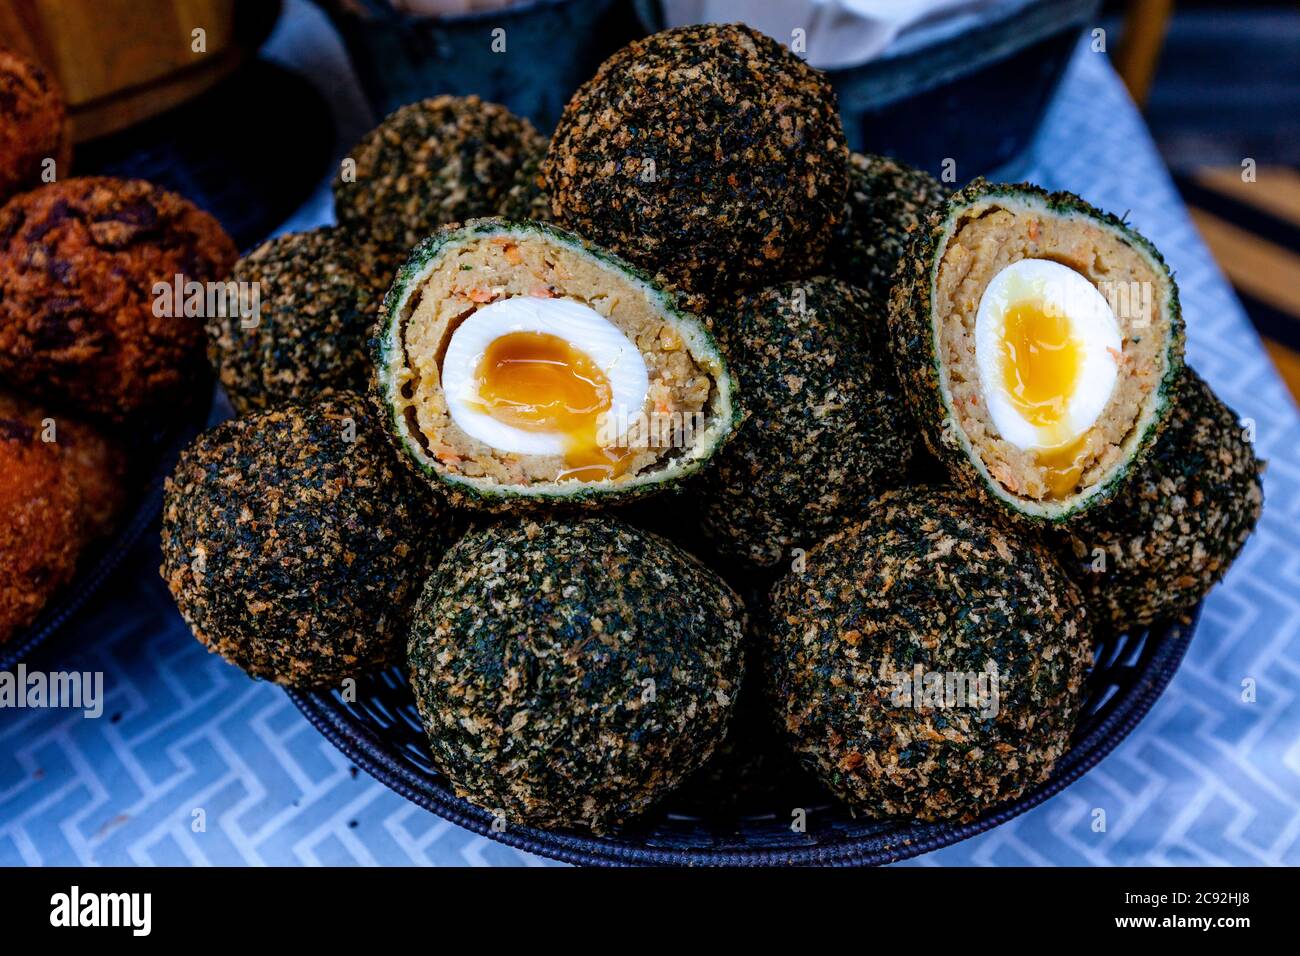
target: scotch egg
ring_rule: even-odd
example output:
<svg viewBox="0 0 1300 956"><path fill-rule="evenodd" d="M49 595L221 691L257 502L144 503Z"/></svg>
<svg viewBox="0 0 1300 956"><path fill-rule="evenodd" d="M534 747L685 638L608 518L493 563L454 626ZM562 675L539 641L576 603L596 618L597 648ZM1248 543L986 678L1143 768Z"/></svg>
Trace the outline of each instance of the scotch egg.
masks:
<svg viewBox="0 0 1300 956"><path fill-rule="evenodd" d="M389 293L376 340L376 397L387 413L393 440L410 465L464 506L490 511L518 511L565 501L590 504L615 498L625 500L660 491L699 469L734 430L740 412L733 399L735 385L722 354L702 321L682 308L677 296L615 256L547 223L484 219L441 230L416 248Z"/></svg>
<svg viewBox="0 0 1300 956"><path fill-rule="evenodd" d="M898 377L925 444L956 483L978 491L1020 517L1063 524L1119 495L1165 424L1183 362L1183 329L1176 286L1157 249L1127 224L1068 193L1048 193L1033 185L991 183L977 179L949 197L913 241L896 277L890 305L890 345Z"/></svg>

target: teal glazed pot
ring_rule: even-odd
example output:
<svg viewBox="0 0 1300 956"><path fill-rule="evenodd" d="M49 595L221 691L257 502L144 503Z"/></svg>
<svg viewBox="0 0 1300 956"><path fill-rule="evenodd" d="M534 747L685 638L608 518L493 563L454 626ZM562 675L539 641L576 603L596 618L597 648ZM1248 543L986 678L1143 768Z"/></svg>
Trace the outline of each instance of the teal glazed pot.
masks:
<svg viewBox="0 0 1300 956"><path fill-rule="evenodd" d="M503 105L529 119L543 132L550 133L569 97L607 56L639 34L635 14L625 0L531 0L505 9L442 17L414 16L397 11L387 0L319 0L339 31L369 103L377 116L384 116L402 105L439 94L474 95Z"/></svg>

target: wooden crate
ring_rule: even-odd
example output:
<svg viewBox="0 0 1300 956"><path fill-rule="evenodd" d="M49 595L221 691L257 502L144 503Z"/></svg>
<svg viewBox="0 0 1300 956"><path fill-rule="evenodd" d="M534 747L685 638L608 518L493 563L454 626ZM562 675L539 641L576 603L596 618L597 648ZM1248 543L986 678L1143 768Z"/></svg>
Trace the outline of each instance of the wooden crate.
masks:
<svg viewBox="0 0 1300 956"><path fill-rule="evenodd" d="M59 80L67 98L73 139L82 141L113 132L171 108L208 89L236 68L243 55L235 31L235 8L240 0L8 0L0 6L0 43L42 63ZM194 30L205 30L205 52L194 51Z"/></svg>

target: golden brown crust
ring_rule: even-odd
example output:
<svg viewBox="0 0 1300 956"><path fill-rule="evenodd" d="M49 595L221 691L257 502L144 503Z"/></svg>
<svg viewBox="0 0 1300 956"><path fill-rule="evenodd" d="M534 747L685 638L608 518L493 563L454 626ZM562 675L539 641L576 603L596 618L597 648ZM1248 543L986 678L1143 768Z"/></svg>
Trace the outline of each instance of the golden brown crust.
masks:
<svg viewBox="0 0 1300 956"><path fill-rule="evenodd" d="M15 197L0 210L0 375L18 388L78 413L120 421L143 409L156 409L184 392L201 357L203 337L202 317L155 315L155 283L174 285L177 275L199 282L224 278L238 255L234 245L215 219L181 197L141 181L90 177L70 179Z"/></svg>
<svg viewBox="0 0 1300 956"><path fill-rule="evenodd" d="M66 112L63 96L56 82L41 67L10 51L0 49L0 147L0 203L12 194L39 182L42 161L48 158L57 160L56 174L66 174L69 145L65 134Z"/></svg>
<svg viewBox="0 0 1300 956"><path fill-rule="evenodd" d="M55 413L8 393L0 392L0 418L23 423L35 430L41 440L57 450L64 471L70 475L80 490L83 528L87 543L107 537L116 527L126 500L127 458L119 442L87 423L61 413Z"/></svg>
<svg viewBox="0 0 1300 956"><path fill-rule="evenodd" d="M77 484L60 459L57 449L41 441L38 430L25 423L0 416L0 646L33 621L51 597L73 577L82 537L81 498Z"/></svg>

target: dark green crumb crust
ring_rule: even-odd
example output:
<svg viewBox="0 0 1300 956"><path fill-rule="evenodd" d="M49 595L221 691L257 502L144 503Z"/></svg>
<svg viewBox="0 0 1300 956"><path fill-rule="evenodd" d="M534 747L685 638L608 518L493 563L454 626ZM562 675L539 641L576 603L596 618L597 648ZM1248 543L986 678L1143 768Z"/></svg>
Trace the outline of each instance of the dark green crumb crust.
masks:
<svg viewBox="0 0 1300 956"><path fill-rule="evenodd" d="M340 224L370 234L378 243L407 250L442 225L497 213L525 163L547 149L545 140L526 119L516 116L503 106L472 97L441 96L408 104L393 112L355 146L350 157L356 162L356 182L344 182L341 171L334 181L335 211Z"/></svg>
<svg viewBox="0 0 1300 956"><path fill-rule="evenodd" d="M418 588L442 550L445 519L420 484L399 467L360 395L344 393L309 404L282 406L222 424L200 436L182 456L166 487L162 529L163 577L197 639L251 675L294 687L333 684L399 659Z"/></svg>
<svg viewBox="0 0 1300 956"><path fill-rule="evenodd" d="M743 672L744 611L739 598L699 562L665 540L607 518L496 523L469 532L448 551L425 587L416 610L408 650L411 682L435 760L463 797L513 823L606 832L635 817L705 762L725 733Z"/></svg>
<svg viewBox="0 0 1300 956"><path fill-rule="evenodd" d="M1190 367L1186 367L1170 423L1122 496L1054 537L1064 564L1080 584L1101 625L1123 632L1188 610L1222 578L1253 530L1263 507L1262 463L1257 459L1237 417Z"/></svg>
<svg viewBox="0 0 1300 956"><path fill-rule="evenodd" d="M950 191L930 174L888 157L853 152L850 156L848 189L843 220L830 247L827 266L832 274L850 284L867 290L883 302L888 302L893 276L913 233L923 226L928 216L942 206Z"/></svg>
<svg viewBox="0 0 1300 956"><path fill-rule="evenodd" d="M997 185L978 178L954 194L915 232L895 278L889 306L890 345L900 385L927 450L947 468L955 484L977 490L985 499L1018 518L1064 524L1105 503L1121 492L1165 425L1183 366L1184 328L1176 286L1160 253L1150 242L1117 217L1093 207L1078 196L1067 192L1050 193L1029 183ZM1088 218L1099 226L1119 235L1123 241L1169 279L1169 295L1160 305L1169 319L1170 329L1166 350L1167 368L1155 393L1149 424L1131 445L1127 459L1096 485L1049 510L1010 494L976 461L949 403L933 321L933 287L942 248L959 221L973 207L1002 200L1031 202L1051 213Z"/></svg>
<svg viewBox="0 0 1300 956"><path fill-rule="evenodd" d="M847 149L833 91L825 77L771 39L742 24L689 26L668 30L631 43L610 57L568 103L552 138L544 170L556 221L691 292L705 292L758 285L815 271L820 266L843 206L847 181Z"/></svg>
<svg viewBox="0 0 1300 956"><path fill-rule="evenodd" d="M768 650L763 646L770 629L770 591L777 574L765 573L736 586L746 606L748 625L745 640L745 674L728 733L709 761L672 796L672 809L708 815L722 813L748 814L791 813L796 809L824 805L833 799L822 786L804 769L785 742L763 689L763 661Z"/></svg>
<svg viewBox="0 0 1300 956"><path fill-rule="evenodd" d="M545 156L545 148L531 155L524 161L500 204L497 215L507 219L518 220L552 221L550 196L547 192L541 169Z"/></svg>
<svg viewBox="0 0 1300 956"><path fill-rule="evenodd" d="M804 568L794 570L775 587L767 685L790 742L806 766L841 799L871 815L968 820L1044 780L1066 748L1078 715L1092 645L1083 600L1049 551L1034 539L1014 537L994 513L942 490L911 488L888 493L872 506L863 523L837 533L807 553ZM948 675L989 673L991 663L997 665L997 708L917 706L896 693L899 678L921 673Z"/></svg>
<svg viewBox="0 0 1300 956"><path fill-rule="evenodd" d="M703 527L721 552L760 566L774 565L790 547L811 544L826 532L854 520L869 501L902 481L913 450L913 431L888 368L883 368L870 344L869 326L884 324L885 317L867 294L833 279L821 277L774 286L739 299L722 343L738 380L746 421L703 478L701 492Z"/></svg>
<svg viewBox="0 0 1300 956"><path fill-rule="evenodd" d="M260 303L255 327L245 328L239 301L232 299L225 316L209 316L207 323L208 357L237 413L241 415L286 401L299 401L341 390L365 391L370 375L368 340L384 296L400 262L378 246L350 232L331 226L287 235L266 241L236 262L230 280L242 284L258 283Z"/></svg>

